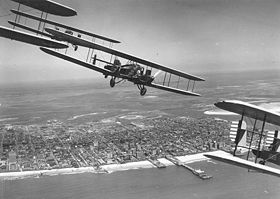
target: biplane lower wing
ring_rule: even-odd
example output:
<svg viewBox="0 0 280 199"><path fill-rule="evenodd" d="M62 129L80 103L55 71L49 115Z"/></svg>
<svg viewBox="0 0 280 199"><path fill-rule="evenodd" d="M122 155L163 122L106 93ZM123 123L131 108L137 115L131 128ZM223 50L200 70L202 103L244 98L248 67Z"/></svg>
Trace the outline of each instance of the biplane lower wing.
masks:
<svg viewBox="0 0 280 199"><path fill-rule="evenodd" d="M258 106L248 103L236 100L227 100L216 103L215 102L215 106L224 110L229 111L235 113L258 120L267 122L275 125L280 126L280 114L276 113L273 112Z"/></svg>
<svg viewBox="0 0 280 199"><path fill-rule="evenodd" d="M0 36L3 37L10 39L19 41L27 43L34 45L46 47L55 48L57 49L68 48L68 45L64 44L64 43L49 39L50 38L44 38L40 36L30 34L20 31L4 27L0 26Z"/></svg>
<svg viewBox="0 0 280 199"><path fill-rule="evenodd" d="M236 157L231 154L227 153L223 151L215 151L203 155L205 156L212 159L230 164L249 169L256 170L256 171L264 173L275 176L280 177L280 169L278 169L267 166L260 164L259 164L246 160Z"/></svg>
<svg viewBox="0 0 280 199"><path fill-rule="evenodd" d="M73 16L77 15L77 13L74 9L64 5L58 3L50 0L12 0L13 1L24 5L30 7L47 13L56 15L61 16Z"/></svg>
<svg viewBox="0 0 280 199"><path fill-rule="evenodd" d="M101 45L97 44L81 38L62 32L61 31L48 28L45 28L45 31L53 35L59 39L57 40L62 40L77 45L98 50L117 56L136 62L140 64L141 64L152 67L156 69L164 71L190 80L199 81L205 81L205 80L199 77L182 72L177 70L160 65L140 58L121 52Z"/></svg>
<svg viewBox="0 0 280 199"><path fill-rule="evenodd" d="M169 87L162 85L152 83L148 85L146 86L148 86L163 90L172 92L184 95L195 96L200 96L200 94L185 90L175 88Z"/></svg>
<svg viewBox="0 0 280 199"><path fill-rule="evenodd" d="M40 48L41 50L46 53L54 56L68 61L79 65L101 73L104 75L109 75L113 74L111 72L96 66L85 62L80 60L58 52L47 48L41 47Z"/></svg>

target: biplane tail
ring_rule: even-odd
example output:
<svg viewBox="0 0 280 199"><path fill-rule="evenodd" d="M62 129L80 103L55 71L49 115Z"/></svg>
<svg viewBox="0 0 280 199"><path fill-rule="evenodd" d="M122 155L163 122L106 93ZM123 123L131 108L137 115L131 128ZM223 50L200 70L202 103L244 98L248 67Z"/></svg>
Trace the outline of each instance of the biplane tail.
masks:
<svg viewBox="0 0 280 199"><path fill-rule="evenodd" d="M247 142L247 133L246 126L247 126L245 121L239 120L241 121L232 121L231 127L230 130L230 138L233 143L234 141L235 146L233 152L234 155L236 156L243 155L248 151Z"/></svg>

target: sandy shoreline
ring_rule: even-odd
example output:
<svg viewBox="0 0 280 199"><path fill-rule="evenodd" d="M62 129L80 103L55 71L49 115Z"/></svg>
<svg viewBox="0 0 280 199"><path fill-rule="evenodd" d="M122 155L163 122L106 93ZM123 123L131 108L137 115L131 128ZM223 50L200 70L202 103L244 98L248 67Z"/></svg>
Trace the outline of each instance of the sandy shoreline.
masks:
<svg viewBox="0 0 280 199"><path fill-rule="evenodd" d="M118 164L104 165L100 166L101 170L97 170L92 167L70 168L59 169L45 170L28 171L16 172L10 172L0 173L0 180L13 179L18 179L30 177L50 176L57 175L71 174L86 173L84 172L91 173L110 173L118 171L122 171L135 169L156 168L153 164L146 160L147 161L131 162L132 163ZM207 160L210 159L202 155L210 152L206 152L204 153L200 153L191 155L181 156L177 156L177 158L181 161L185 163L189 163ZM167 166L175 165L173 163L164 158L157 159Z"/></svg>

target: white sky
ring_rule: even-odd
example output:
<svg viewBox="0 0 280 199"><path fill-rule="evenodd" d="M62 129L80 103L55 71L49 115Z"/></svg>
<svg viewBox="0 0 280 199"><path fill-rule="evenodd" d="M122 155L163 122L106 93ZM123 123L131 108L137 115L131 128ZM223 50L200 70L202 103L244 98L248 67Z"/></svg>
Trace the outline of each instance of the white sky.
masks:
<svg viewBox="0 0 280 199"><path fill-rule="evenodd" d="M196 75L205 72L223 71L279 68L280 56L280 1L276 0L183 0L179 1L161 0L100 0L96 1L90 0L55 0L77 10L78 16L66 18L52 16L48 18L98 34L108 36L121 41L115 48L136 56ZM97 73L43 53L37 47L0 37L0 82L27 81L100 77ZM8 14L8 9L16 9L17 4L8 0L0 0L0 16ZM10 27L6 20L13 20L14 16L0 17L0 25Z"/></svg>

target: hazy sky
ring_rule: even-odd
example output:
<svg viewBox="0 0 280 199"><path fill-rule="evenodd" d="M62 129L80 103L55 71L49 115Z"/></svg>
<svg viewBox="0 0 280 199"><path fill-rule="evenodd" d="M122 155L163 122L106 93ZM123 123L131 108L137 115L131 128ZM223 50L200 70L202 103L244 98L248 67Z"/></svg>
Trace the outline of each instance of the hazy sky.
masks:
<svg viewBox="0 0 280 199"><path fill-rule="evenodd" d="M66 18L52 16L48 18L102 35L108 36L121 41L115 48L136 56L191 73L196 74L207 72L269 68L279 68L280 60L280 0L183 0L179 1L171 0L82 0L55 0L58 2L69 6L77 10L78 16ZM36 46L9 40L0 37L0 82L7 81L45 80L98 77L95 72L45 54ZM0 25L10 27L6 21L14 18L14 16L3 16L9 13L8 9L17 7L15 3L8 0L0 0Z"/></svg>

